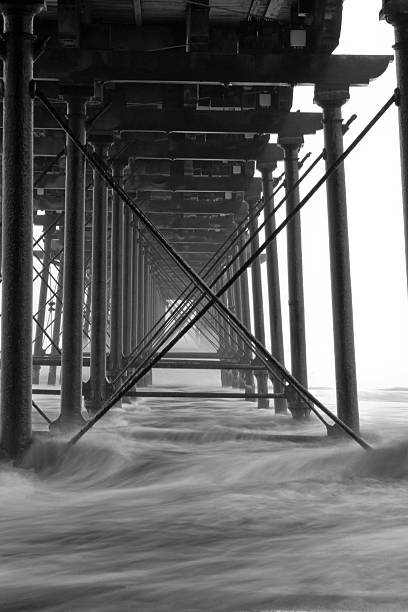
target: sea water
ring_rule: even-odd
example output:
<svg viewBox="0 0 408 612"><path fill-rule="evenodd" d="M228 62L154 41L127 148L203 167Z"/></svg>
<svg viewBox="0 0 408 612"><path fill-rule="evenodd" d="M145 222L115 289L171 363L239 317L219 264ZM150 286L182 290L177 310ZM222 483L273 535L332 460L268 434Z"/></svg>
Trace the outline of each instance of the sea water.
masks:
<svg viewBox="0 0 408 612"><path fill-rule="evenodd" d="M408 391L394 389L360 394L362 432L376 449L368 453L351 441L328 442L322 425L315 419L297 424L288 416L274 415L272 410L257 410L257 403L224 399L137 399L115 408L58 463L45 446L36 459L37 470L19 469L4 465L0 469L0 611L107 612L123 611L158 612L255 612L275 610L408 611ZM321 443L298 443L275 440L278 434L322 434ZM220 390L214 372L205 383L195 372L189 373L195 390ZM52 418L57 416L58 399L40 396L37 401ZM183 389L168 370L166 380L155 379L157 389ZM331 407L335 398L330 390L316 389L316 394ZM39 417L35 416L35 429L44 428Z"/></svg>

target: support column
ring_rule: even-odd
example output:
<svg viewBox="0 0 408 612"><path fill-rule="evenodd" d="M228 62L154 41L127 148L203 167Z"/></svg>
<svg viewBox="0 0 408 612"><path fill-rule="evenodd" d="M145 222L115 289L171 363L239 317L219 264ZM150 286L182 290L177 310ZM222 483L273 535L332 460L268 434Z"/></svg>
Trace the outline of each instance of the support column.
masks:
<svg viewBox="0 0 408 612"><path fill-rule="evenodd" d="M291 374L307 388L308 383L307 378L307 367L304 300L303 281L302 246L301 237L301 220L299 214L290 221L287 227L288 280L290 336L291 358ZM288 215L300 202L299 188L292 189L299 177L298 160L298 153L303 141L303 137L296 137L292 138L279 138L278 142L285 150L285 175L287 199L286 208ZM293 393L288 402L288 406L294 418L303 418L309 416L310 411L306 404Z"/></svg>
<svg viewBox="0 0 408 612"><path fill-rule="evenodd" d="M344 163L326 180L327 196L331 281L333 324L336 380L337 414L354 431L359 432L359 417L354 339L353 313L348 230L346 189ZM315 87L315 102L322 107L326 156L326 168L330 167L343 152L342 106L349 98L348 86L337 90L321 87Z"/></svg>
<svg viewBox="0 0 408 612"><path fill-rule="evenodd" d="M145 334L144 330L145 308L145 299L144 295L145 291L145 274L144 270L146 263L145 247L144 246L142 236L142 231L139 232L138 249L138 313L137 328L139 348L143 349L145 345L140 344L144 338ZM139 386L145 386L145 376L139 382Z"/></svg>
<svg viewBox="0 0 408 612"><path fill-rule="evenodd" d="M284 366L284 350L282 316L280 288L280 283L278 251L276 238L266 246L266 260L268 283L269 313L270 328L271 350L272 355ZM274 186L273 171L276 167L276 163L258 163L257 168L261 171L264 203L265 227L265 239L271 236L276 230L276 222L275 217L272 213L274 209L274 200L273 196ZM280 398L276 398L274 402L275 413L285 414L287 412L286 399ZM273 383L274 389L274 393L284 393L284 385L280 382L274 379Z"/></svg>
<svg viewBox="0 0 408 612"><path fill-rule="evenodd" d="M218 324L219 332L219 346L218 355L221 360L228 359L227 348L228 340L224 326L225 326L225 319L222 318L220 313L215 309L213 311ZM221 384L223 388L231 386L231 375L230 371L225 369L221 369L220 372L221 380ZM221 288L221 285L227 282L227 274L224 274L221 280L217 282L216 292ZM220 299L225 306L227 306L227 294L226 292L222 294Z"/></svg>
<svg viewBox="0 0 408 612"><path fill-rule="evenodd" d="M139 306L138 303L139 299L138 284L138 270L139 266L138 262L139 254L139 241L138 224L135 216L132 220L132 230L133 234L132 245L132 264L133 268L132 281L132 332L131 339L132 351L136 348L138 341L138 329L137 322Z"/></svg>
<svg viewBox="0 0 408 612"><path fill-rule="evenodd" d="M254 335L264 346L265 344L264 314L262 290L261 265L259 257L257 257L251 265L252 279L253 304L254 326ZM257 387L258 393L264 394L268 393L268 376L266 371L261 371L257 370L255 375L257 382ZM257 217L251 220L249 226L250 235L253 236L250 246L252 255L259 247L259 234L256 234L258 226ZM269 408L269 400L261 397L258 401L258 408ZM250 215L254 214L250 208Z"/></svg>
<svg viewBox="0 0 408 612"><path fill-rule="evenodd" d="M82 378L84 263L85 215L85 160L83 155L67 136L66 147L65 212L64 239L64 278L63 301L61 382L61 412L57 421L52 424L51 429L55 429L64 434L74 430L85 422L81 416L82 400ZM64 94L67 102L67 114L69 126L80 142L86 144L86 104L89 96L84 94L82 88L72 88Z"/></svg>
<svg viewBox="0 0 408 612"><path fill-rule="evenodd" d="M236 311L236 315L242 323L243 321L242 306L241 285L239 277L233 286ZM242 370L236 371L237 381L237 387L245 389L245 377ZM242 361L242 357L245 352L245 348L243 340L239 336L237 339L238 344L239 360ZM234 261L232 273L235 274L238 269L238 260ZM236 254L238 247L234 248L234 254Z"/></svg>
<svg viewBox="0 0 408 612"><path fill-rule="evenodd" d="M402 192L405 243L406 265L406 275L408 283L408 8L404 0L383 0L383 6L380 17L385 18L388 23L394 26L395 40L394 46L396 61L397 83L399 91L398 107L399 121Z"/></svg>
<svg viewBox="0 0 408 612"><path fill-rule="evenodd" d="M251 330L250 308L249 293L249 281L247 268L239 277L242 301L242 311L243 323L248 330ZM253 371L249 370L244 371L246 393L251 394L255 392ZM245 360L248 365L252 361L252 355L250 350L244 343ZM243 232L239 235L238 247L240 251L246 241L246 239ZM246 260L244 252L239 257L238 261L239 263L239 267L243 267Z"/></svg>
<svg viewBox="0 0 408 612"><path fill-rule="evenodd" d="M107 302L107 189L104 181L98 172L94 169L93 176L93 204L92 227L92 258L91 295L91 337L90 360L90 378L84 387L87 397L85 404L88 412L92 415L100 409L107 395L106 366ZM111 138L92 136L92 142L97 158L106 158L107 149Z"/></svg>
<svg viewBox="0 0 408 612"><path fill-rule="evenodd" d="M227 325L228 340L229 346L229 356L232 361L238 362L239 358L238 354L239 350L238 343L238 335L234 329L226 323ZM234 285L233 285L227 290L228 310L236 315L237 313ZM239 370L229 370L230 379L230 383L233 388L239 388ZM233 275L233 267L231 266L227 271L227 279L230 280Z"/></svg>
<svg viewBox="0 0 408 612"><path fill-rule="evenodd" d="M122 286L123 275L122 270L123 262L122 258L123 238L123 224L122 220L123 210L123 205L117 193L113 191L112 198L112 218L111 241L111 339L110 362L110 370L113 375L121 369L123 360L122 356L123 352L123 309L122 305L123 301ZM114 162L113 167L113 177L117 180L121 180L123 166L121 162Z"/></svg>
<svg viewBox="0 0 408 612"><path fill-rule="evenodd" d="M0 50L4 61L3 146L2 275L2 303L1 336L2 359L1 368L1 432L0 445L1 453L12 459L17 458L31 442L32 380L32 325L33 291L32 271L33 259L32 246L33 236L33 100L31 87L33 75L33 57L35 52L33 30L34 17L45 7L44 2L2 1L0 5L4 26L4 32Z"/></svg>
<svg viewBox="0 0 408 612"><path fill-rule="evenodd" d="M43 347L44 329L47 305L48 283L50 274L49 273L49 267L52 256L51 252L52 240L51 234L48 234L44 240L44 244L43 263L40 278L40 289L38 303L38 310L36 316L37 321L36 325L34 345L33 356L40 357L44 354ZM33 365L33 384L39 384L40 380L40 375L41 365Z"/></svg>
<svg viewBox="0 0 408 612"><path fill-rule="evenodd" d="M123 280L122 284L123 288L123 353L124 357L128 357L131 353L132 335L132 284L133 266L132 262L133 258L133 240L132 213L127 206L124 208L123 221L124 226L123 231L124 238L123 245Z"/></svg>
<svg viewBox="0 0 408 612"><path fill-rule="evenodd" d="M146 244L145 249L144 283L143 299L144 301L144 319L143 323L144 331L144 336L146 336L150 330L151 325L151 302L150 300L151 296L150 291L151 282L150 261L150 249ZM152 369L150 369L144 377L144 385L148 386L152 385Z"/></svg>
<svg viewBox="0 0 408 612"><path fill-rule="evenodd" d="M55 309L52 336L53 343L51 347L51 355L57 355L58 353L56 347L59 347L60 342L61 322L62 309L63 287L63 257L61 257L58 273L57 284L58 285L55 297ZM55 385L56 381L57 365L51 365L49 369L48 380L48 385Z"/></svg>

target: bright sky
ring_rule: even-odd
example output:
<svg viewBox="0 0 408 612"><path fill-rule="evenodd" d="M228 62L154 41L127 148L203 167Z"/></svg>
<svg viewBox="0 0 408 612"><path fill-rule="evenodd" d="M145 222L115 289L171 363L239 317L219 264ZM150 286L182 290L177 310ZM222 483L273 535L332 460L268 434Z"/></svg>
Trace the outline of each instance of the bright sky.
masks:
<svg viewBox="0 0 408 612"><path fill-rule="evenodd" d="M393 106L357 150L352 153L346 166L356 349L359 388L376 388L408 385L408 310L404 253L397 112ZM310 201L302 214L305 297L309 378L310 386L334 386L334 372L329 265L325 187ZM336 53L393 55L393 27L379 20L380 0L345 0L341 41ZM346 146L390 97L396 85L395 68L393 63L384 75L366 87L351 89L351 100L342 108L346 121L354 112L358 117L344 140ZM296 88L293 110L318 111L318 107L313 104L313 87ZM285 336L288 341L287 300L287 286L285 270L286 246L283 236L279 241L281 261L282 304L285 315ZM307 138L301 156L310 150L314 156L320 152L323 145L322 132ZM310 180L302 184L301 193L305 194L324 171L321 165ZM286 361L289 366L289 347L287 346Z"/></svg>

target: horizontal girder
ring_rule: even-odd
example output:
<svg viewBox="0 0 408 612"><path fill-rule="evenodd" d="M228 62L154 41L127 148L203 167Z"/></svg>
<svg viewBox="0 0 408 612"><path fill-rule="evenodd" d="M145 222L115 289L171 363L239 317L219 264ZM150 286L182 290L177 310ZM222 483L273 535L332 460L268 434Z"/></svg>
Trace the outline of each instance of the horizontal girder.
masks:
<svg viewBox="0 0 408 612"><path fill-rule="evenodd" d="M93 130L110 133L115 132L187 133L241 134L270 133L294 136L301 134L313 134L322 127L320 113L299 113L264 111L196 111L184 108L166 111L130 108L123 105L118 105L103 114L91 124ZM45 109L37 106L34 115L35 130L61 130L61 128ZM59 112L64 115L65 108L60 105Z"/></svg>
<svg viewBox="0 0 408 612"><path fill-rule="evenodd" d="M380 56L307 54L303 56L292 54L244 54L166 52L166 54L140 53L125 51L116 51L49 48L35 63L34 75L36 79L51 80L57 79L64 83L86 85L96 82L128 82L188 84L239 85L249 86L260 85L285 85L340 84L365 85L384 72L392 58L391 56Z"/></svg>

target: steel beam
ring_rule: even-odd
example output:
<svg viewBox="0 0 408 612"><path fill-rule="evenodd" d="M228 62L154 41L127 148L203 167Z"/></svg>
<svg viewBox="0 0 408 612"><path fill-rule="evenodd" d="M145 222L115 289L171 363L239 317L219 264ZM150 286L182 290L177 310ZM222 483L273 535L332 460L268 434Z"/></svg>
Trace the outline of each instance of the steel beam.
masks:
<svg viewBox="0 0 408 612"><path fill-rule="evenodd" d="M163 54L145 53L136 53L132 51L113 51L106 53L106 50L60 49L53 48L43 54L36 65L35 77L43 79L59 79L66 83L87 85L96 81L155 83L195 84L259 86L294 85L309 85L322 83L364 85L381 75L386 69L392 57L388 56L380 56L308 54L234 54L203 52L192 53L178 52L168 52L164 58Z"/></svg>
<svg viewBox="0 0 408 612"><path fill-rule="evenodd" d="M231 134L257 134L284 133L289 136L300 134L313 134L321 128L321 113L310 113L261 110L227 111L204 110L198 111L187 108L162 110L138 109L127 107L124 102L120 106L114 107L96 118L92 125L92 129L101 132L115 132L134 133L143 132L173 134L181 133L214 134L226 135ZM35 126L36 130L53 131L61 131L60 127L50 115L40 106L35 107Z"/></svg>
<svg viewBox="0 0 408 612"><path fill-rule="evenodd" d="M283 160L283 150L279 146L272 144L258 143L254 138L254 142L247 141L231 143L226 142L214 143L175 143L169 138L168 142L156 142L128 141L124 151L125 158L147 159L190 160L201 160L205 161L216 160L220 161L224 160L233 161L249 161L265 157L271 161L279 161Z"/></svg>
<svg viewBox="0 0 408 612"><path fill-rule="evenodd" d="M261 181L257 178L251 178L239 176L233 177L202 177L153 175L155 176L139 176L133 180L131 177L127 178L125 182L126 188L129 193L136 191L145 191L154 192L161 191L202 193L207 192L214 193L219 192L223 193L228 192L234 193L236 192L247 193L249 197L259 197L261 192ZM63 173L59 174L49 175L42 181L42 189L51 190L61 190L65 189L65 179Z"/></svg>
<svg viewBox="0 0 408 612"><path fill-rule="evenodd" d="M33 33L33 18L46 6L43 1L26 1L0 1L4 32L0 51L4 64L3 143L2 260L2 304L1 337L2 362L1 373L1 424L0 453L15 460L31 443L32 378L32 327L33 293L32 273L33 259L32 247L33 241L33 94L32 90L33 64L36 50Z"/></svg>

